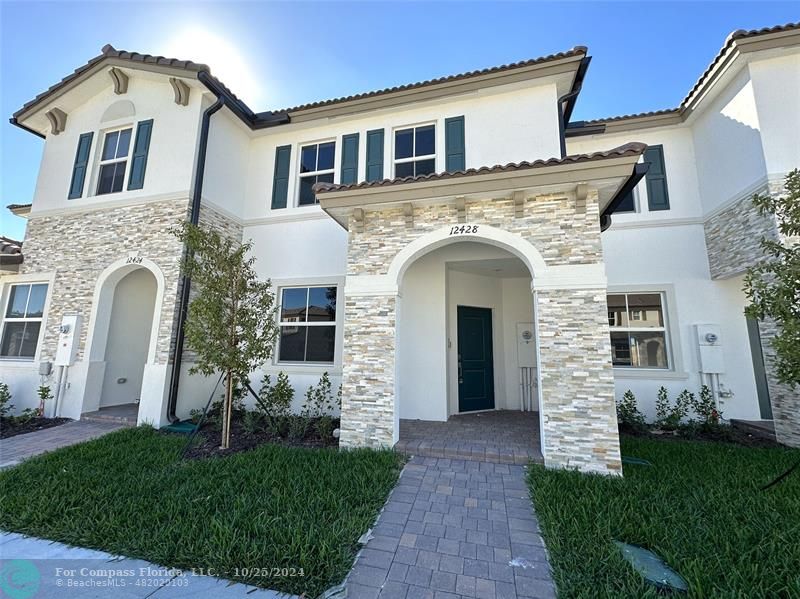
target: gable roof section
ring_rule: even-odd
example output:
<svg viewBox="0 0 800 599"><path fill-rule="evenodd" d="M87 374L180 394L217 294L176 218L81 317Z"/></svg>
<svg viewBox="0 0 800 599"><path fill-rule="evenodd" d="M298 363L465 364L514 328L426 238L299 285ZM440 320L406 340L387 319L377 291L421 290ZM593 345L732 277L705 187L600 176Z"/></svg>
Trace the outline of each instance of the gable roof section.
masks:
<svg viewBox="0 0 800 599"><path fill-rule="evenodd" d="M680 103L678 107L674 108L595 119L570 123L567 127L567 137L584 134L601 133L605 130L601 126L625 122L628 128L634 128L638 125L650 127L680 123L686 119L696 105L698 98L704 90L711 86L716 75L733 57L732 51L751 42L756 50L763 49L757 45L757 38L774 37L778 45L787 37L797 35L798 39L792 44L800 44L800 21L766 28L734 31L727 37L721 49Z"/></svg>

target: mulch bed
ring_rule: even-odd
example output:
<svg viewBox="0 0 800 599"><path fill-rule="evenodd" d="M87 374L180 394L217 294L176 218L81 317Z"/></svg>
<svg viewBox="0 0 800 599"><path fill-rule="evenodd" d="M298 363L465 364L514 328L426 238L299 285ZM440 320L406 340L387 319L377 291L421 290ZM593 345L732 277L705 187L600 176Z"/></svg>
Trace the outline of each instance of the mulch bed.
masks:
<svg viewBox="0 0 800 599"><path fill-rule="evenodd" d="M231 425L231 432L230 447L224 450L220 448L221 431L216 424L207 421L197 433L190 448L185 452L185 457L191 459L200 459L218 456L226 456L241 452L250 450L265 444L270 444L288 447L321 448L338 448L338 438L321 439L317 436L312 426L309 426L309 431L303 439L292 439L278 436L262 428L256 431L248 431L244 428L240 414L234 413ZM339 420L334 418L334 427L339 428Z"/></svg>
<svg viewBox="0 0 800 599"><path fill-rule="evenodd" d="M673 441L702 441L720 443L732 443L748 447L765 448L782 447L776 440L753 435L745 431L732 426L726 425L711 429L693 428L684 428L674 431L664 431L649 428L643 429L624 426L620 426L620 433L636 437Z"/></svg>
<svg viewBox="0 0 800 599"><path fill-rule="evenodd" d="M22 423L17 422L16 419L4 418L0 418L0 439L10 438L18 435L25 434L58 426L72 420L68 418L55 418L37 417L28 420Z"/></svg>

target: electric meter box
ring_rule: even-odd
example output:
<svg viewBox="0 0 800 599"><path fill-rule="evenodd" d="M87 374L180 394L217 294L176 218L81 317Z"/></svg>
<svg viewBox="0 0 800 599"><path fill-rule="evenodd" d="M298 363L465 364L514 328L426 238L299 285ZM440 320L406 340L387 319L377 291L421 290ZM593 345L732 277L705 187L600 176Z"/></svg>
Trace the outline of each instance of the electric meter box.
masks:
<svg viewBox="0 0 800 599"><path fill-rule="evenodd" d="M695 324L696 340L699 348L700 368L700 372L708 374L716 374L725 373L721 333L721 327L716 324Z"/></svg>
<svg viewBox="0 0 800 599"><path fill-rule="evenodd" d="M81 317L77 314L63 316L59 330L58 343L54 363L58 366L69 366L73 364L77 355L80 336Z"/></svg>
<svg viewBox="0 0 800 599"><path fill-rule="evenodd" d="M517 323L517 338L518 360L518 366L522 368L536 367L536 345L535 332L533 323Z"/></svg>

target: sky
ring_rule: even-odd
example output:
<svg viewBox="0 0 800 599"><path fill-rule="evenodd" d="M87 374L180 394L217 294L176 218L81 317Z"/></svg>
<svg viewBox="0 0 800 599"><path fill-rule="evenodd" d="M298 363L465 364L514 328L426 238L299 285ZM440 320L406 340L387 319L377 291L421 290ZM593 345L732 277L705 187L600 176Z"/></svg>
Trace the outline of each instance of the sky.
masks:
<svg viewBox="0 0 800 599"><path fill-rule="evenodd" d="M173 2L45 2L0 0L0 235L22 240L26 222L4 210L7 204L32 202L44 140L9 124L7 119L23 104L96 55L107 42L120 49L203 62L255 111L281 108L533 58L585 45L593 59L572 119L581 120L676 107L724 43L730 31L765 27L800 20L800 3L796 2L440 2Z"/></svg>

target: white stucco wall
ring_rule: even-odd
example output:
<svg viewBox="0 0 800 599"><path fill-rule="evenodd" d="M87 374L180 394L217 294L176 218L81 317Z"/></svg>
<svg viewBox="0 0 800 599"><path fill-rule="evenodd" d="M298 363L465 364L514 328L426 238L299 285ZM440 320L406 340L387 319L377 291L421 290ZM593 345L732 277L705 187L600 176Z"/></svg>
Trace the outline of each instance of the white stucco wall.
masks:
<svg viewBox="0 0 800 599"><path fill-rule="evenodd" d="M186 198L191 185L202 100L198 90L192 90L188 106L179 106L172 101L172 90L166 76L132 70L127 94L115 96L110 80L108 86L68 114L65 131L57 135L47 135L33 200L32 212L64 209L117 201L132 201L152 196L179 195ZM132 126L131 152L135 140L136 122L153 119L152 129L143 190L127 191L127 175L123 192L96 196L98 166L105 130ZM93 132L90 166L85 180L83 198L67 200L79 136L88 132ZM132 102L136 115L103 121L103 116L107 109L118 102ZM108 79L108 74L103 71L93 76Z"/></svg>
<svg viewBox="0 0 800 599"><path fill-rule="evenodd" d="M800 51L795 50L791 55L750 61L749 68L755 99L755 106L762 137L762 143L767 173L772 176L782 176L787 172L800 167L800 83Z"/></svg>
<svg viewBox="0 0 800 599"><path fill-rule="evenodd" d="M271 212L285 216L310 212L315 207L296 207L299 190L298 171L300 147L309 143L336 140L335 181L340 181L341 155L341 136L359 132L359 180L364 180L366 159L366 131L384 128L384 178L393 178L394 130L422 124L436 123L436 172L445 171L445 145L444 122L447 117L465 116L466 168L558 156L560 152L557 121L555 84L542 84L501 93L494 89L440 101L432 101L349 117L311 121L272 128L258 132L252 143L248 180L247 199L244 214L246 219L263 217ZM288 208L270 211L275 155L275 147L292 144Z"/></svg>
<svg viewBox="0 0 800 599"><path fill-rule="evenodd" d="M717 324L721 326L725 361L725 373L720 376L721 383L736 394L724 404L725 418L759 419L757 398L743 309L745 304L740 279L724 281L711 281L705 256L704 232L701 224L660 227L629 228L615 231L613 227L603 234L603 246L610 292L661 291L666 295L666 317L672 356L670 370L614 368L617 397L630 388L635 393L641 407L650 418L654 417L656 393L661 384L668 389L672 398L684 389L697 393L701 385L699 358L694 329L695 324Z"/></svg>
<svg viewBox="0 0 800 599"><path fill-rule="evenodd" d="M704 213L708 213L732 200L744 191L764 180L767 174L763 154L759 120L756 108L752 82L746 67L709 105L704 107L692 124L695 145L698 149L696 157L697 171Z"/></svg>

